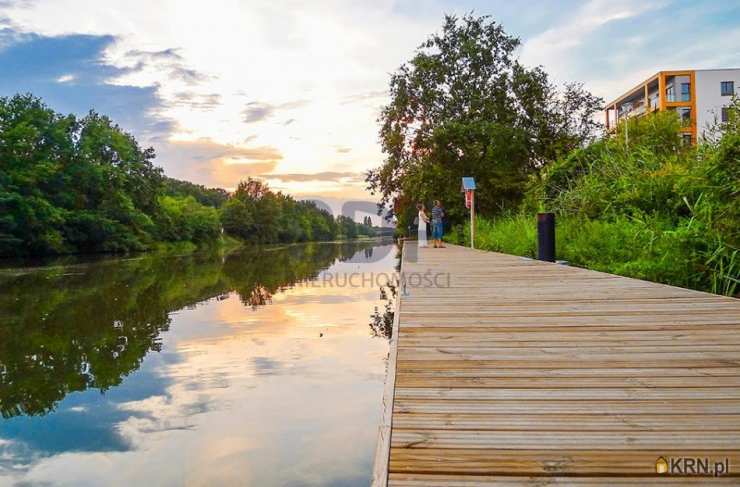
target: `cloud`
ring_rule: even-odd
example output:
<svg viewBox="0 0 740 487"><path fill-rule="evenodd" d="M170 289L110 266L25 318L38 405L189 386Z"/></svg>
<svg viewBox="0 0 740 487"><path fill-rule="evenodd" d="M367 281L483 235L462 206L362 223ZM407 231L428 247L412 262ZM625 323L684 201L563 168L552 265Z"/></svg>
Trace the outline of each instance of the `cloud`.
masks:
<svg viewBox="0 0 740 487"><path fill-rule="evenodd" d="M737 45L740 35L736 27L740 9L706 2L701 4L681 2L642 2L621 0L607 5L600 2L588 2L576 14L558 22L549 22L549 28L525 42L521 58L524 63L541 63L555 81L578 80L585 82L586 88L609 101L660 70L714 68L737 65L740 61L740 52L736 49L717 49L718 45ZM559 43L557 37L563 38Z"/></svg>
<svg viewBox="0 0 740 487"><path fill-rule="evenodd" d="M388 90L375 90L356 94L350 95L343 97L340 103L343 105L372 100L379 100L388 97Z"/></svg>
<svg viewBox="0 0 740 487"><path fill-rule="evenodd" d="M254 102L249 102L243 112L244 117L243 120L246 123L255 123L267 119L273 114L275 107L266 103Z"/></svg>
<svg viewBox="0 0 740 487"><path fill-rule="evenodd" d="M189 154L191 159L198 160L231 159L235 161L254 161L277 160L282 159L282 155L278 149L270 146L250 147L245 147L228 144L219 143L209 138L202 138L192 141L169 141L172 146L179 148L181 152Z"/></svg>
<svg viewBox="0 0 740 487"><path fill-rule="evenodd" d="M362 173L352 172L346 172L324 171L325 172L309 173L297 173L275 174L269 174L265 175L266 178L279 180L285 182L307 182L309 181L350 182L364 181L364 176Z"/></svg>
<svg viewBox="0 0 740 487"><path fill-rule="evenodd" d="M207 81L210 77L193 68L189 67L184 63L184 59L177 48L168 48L163 50L153 51L134 49L128 50L124 55L124 59L134 61L134 65L129 68L129 71L141 71L147 68L167 74L168 79L173 80L180 81L188 85L195 85Z"/></svg>
<svg viewBox="0 0 740 487"><path fill-rule="evenodd" d="M59 112L83 115L92 109L107 115L126 130L131 132L145 144L152 138L165 136L171 132L175 125L174 121L160 114L164 104L157 86L134 86L126 84L115 84L111 81L128 72L131 68L114 66L104 61L104 53L115 41L114 36L80 35L44 36L5 29L0 44L5 46L0 52L0 64L2 72L0 76L0 96L10 96L18 92L30 92L40 97L52 108Z"/></svg>
<svg viewBox="0 0 740 487"><path fill-rule="evenodd" d="M275 169L277 165L276 161L230 164L226 163L222 160L216 160L211 164L210 173L210 180L214 185L226 188L235 188L239 182L248 178L261 178Z"/></svg>
<svg viewBox="0 0 740 487"><path fill-rule="evenodd" d="M284 110L293 110L304 106L308 104L309 100L295 100L279 104L274 104L255 101L247 103L242 113L244 123L250 124L266 120L272 117L276 112ZM287 126L289 123L285 123Z"/></svg>
<svg viewBox="0 0 740 487"><path fill-rule="evenodd" d="M175 93L174 97L170 104L176 106L183 106L197 110L210 110L220 105L221 101L221 95L217 93L203 94L192 92L180 92Z"/></svg>
<svg viewBox="0 0 740 487"><path fill-rule="evenodd" d="M211 186L235 187L239 180L249 177L259 177L274 171L278 163L283 157L282 153L276 148L271 146L261 146L249 147L220 143L209 138L201 138L196 140L184 141L173 140L163 141L158 145L158 155L168 162L166 169L169 175L176 178L184 179Z"/></svg>
<svg viewBox="0 0 740 487"><path fill-rule="evenodd" d="M567 62L573 54L573 50L583 45L589 35L611 23L637 17L646 12L660 8L664 2L647 2L636 0L590 0L570 16L566 17L565 21L527 40L522 47L521 60L527 65L542 65L547 67L548 71L560 74L568 69Z"/></svg>
<svg viewBox="0 0 740 487"><path fill-rule="evenodd" d="M190 85L194 85L199 83L208 79L208 77L194 69L183 67L185 66L172 66L169 75L170 79L180 80Z"/></svg>
<svg viewBox="0 0 740 487"><path fill-rule="evenodd" d="M133 49L126 52L126 57L145 58L154 61L160 61L164 60L174 62L178 62L183 60L183 58L179 53L177 48L169 48L164 50L154 51L148 51L136 49Z"/></svg>

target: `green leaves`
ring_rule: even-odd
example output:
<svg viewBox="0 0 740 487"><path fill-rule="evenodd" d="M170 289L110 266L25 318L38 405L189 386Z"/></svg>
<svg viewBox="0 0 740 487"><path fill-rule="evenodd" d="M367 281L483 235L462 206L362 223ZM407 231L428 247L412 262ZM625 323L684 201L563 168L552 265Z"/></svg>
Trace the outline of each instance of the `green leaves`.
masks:
<svg viewBox="0 0 740 487"><path fill-rule="evenodd" d="M271 191L268 186L257 180L248 179L239 183L237 189L225 203L221 209L220 215L224 230L228 234L252 243L265 243L319 241L328 241L340 238L354 239L360 234L369 235L372 231L364 225L357 224L350 218L341 216L336 219L327 211L319 209L315 203L307 201L296 201L291 197L278 192Z"/></svg>
<svg viewBox="0 0 740 487"><path fill-rule="evenodd" d="M158 199L164 190L161 170L153 165L153 149L141 149L133 137L123 131L108 118L92 112L81 119L56 113L39 99L29 94L0 99L0 228L0 255L37 255L82 252L125 252L145 249L157 238L177 240L174 232L158 232L153 221L164 221ZM215 210L209 211L196 204L183 213L185 220L179 222L186 228L195 227L200 230L182 233L193 238L219 238L220 228ZM204 217L208 223L203 231Z"/></svg>

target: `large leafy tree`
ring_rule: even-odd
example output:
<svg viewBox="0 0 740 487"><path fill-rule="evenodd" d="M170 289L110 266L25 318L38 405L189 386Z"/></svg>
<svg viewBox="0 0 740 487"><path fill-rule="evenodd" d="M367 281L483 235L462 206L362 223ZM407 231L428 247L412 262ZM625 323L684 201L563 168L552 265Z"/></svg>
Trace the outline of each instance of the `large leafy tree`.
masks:
<svg viewBox="0 0 740 487"><path fill-rule="evenodd" d="M559 91L540 67L526 68L515 59L515 51L520 42L489 17L467 15L461 18L447 16L441 33L433 35L419 47L412 59L390 77L390 103L383 108L380 117L380 139L386 158L381 166L368 172L367 179L369 189L382 197L381 203L402 220L407 206L419 201L442 200L447 203L449 216L455 219L462 217L462 205L453 204L459 199L460 176L474 176L478 184L477 203L481 211L491 214L514 205L522 198L526 179L559 156L591 139L599 127L592 116L602 106L602 100L590 94L580 84L569 84Z"/></svg>

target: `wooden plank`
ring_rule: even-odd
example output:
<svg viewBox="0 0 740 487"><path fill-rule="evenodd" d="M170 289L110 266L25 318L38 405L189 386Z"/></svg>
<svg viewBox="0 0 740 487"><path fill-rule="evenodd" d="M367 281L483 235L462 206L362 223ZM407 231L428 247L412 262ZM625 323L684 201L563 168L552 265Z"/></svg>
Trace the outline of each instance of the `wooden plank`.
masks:
<svg viewBox="0 0 740 487"><path fill-rule="evenodd" d="M628 476L655 475L655 461L660 457L708 458L713 461L728 459L730 467L730 476L735 477L734 482L738 482L736 471L732 471L732 466L740 464L740 454L736 449L728 450L711 450L705 451L692 449L652 450L635 449L602 451L560 449L560 450L460 449L393 448L391 452L391 473L449 474L506 475L561 475ZM707 483L713 482L715 478L709 478Z"/></svg>
<svg viewBox="0 0 740 487"><path fill-rule="evenodd" d="M490 367L485 365L467 366L458 363L441 367L434 367L425 362L422 366L415 368L407 367L397 373L397 377L402 378L409 377L452 378L457 377L481 379L498 377L511 378L578 378L631 378L636 379L648 377L655 378L682 377L734 377L740 375L740 367L701 367L685 368L677 367L671 368L649 367L627 367L593 368L573 367L567 368L551 367L535 368ZM714 384L714 380L707 380L706 385Z"/></svg>
<svg viewBox="0 0 740 487"><path fill-rule="evenodd" d="M731 449L740 445L740 430L730 431L714 430L710 436L704 431L643 431L633 430L626 433L622 431L543 431L453 430L406 430L395 426L392 437L392 447L397 448L476 449L494 449L505 444L507 449L532 450L560 450L564 449L597 451L598 450L615 450L633 448L670 450L675 449L691 449L712 450Z"/></svg>
<svg viewBox="0 0 740 487"><path fill-rule="evenodd" d="M615 388L620 389L649 388L660 390L660 388L687 388L704 390L710 388L731 388L735 390L740 390L740 376L731 376L717 377L708 382L704 376L688 377L630 377L549 377L446 377L437 375L421 376L410 374L396 374L396 387L403 389L422 388L447 389L453 388L464 390L469 388L480 389L504 389L513 390L538 388L543 389L557 389L555 388L585 390ZM413 393L406 397L414 397Z"/></svg>
<svg viewBox="0 0 740 487"><path fill-rule="evenodd" d="M647 414L631 415L603 414L477 414L455 412L457 413L395 413L394 418L394 426L400 429L467 430L530 431L620 431L624 432L635 431L697 431L701 432L712 431L740 431L740 413L711 415L703 414L683 414L678 422L675 415Z"/></svg>
<svg viewBox="0 0 740 487"><path fill-rule="evenodd" d="M392 473L390 477L390 486L395 487L637 487L696 487L700 485L695 477L632 477L626 478L582 477L504 476L454 475L412 474ZM727 477L716 477L708 481L709 487L738 487L738 478Z"/></svg>
<svg viewBox="0 0 740 487"><path fill-rule="evenodd" d="M659 456L728 459L731 473L714 485L740 485L740 303L735 299L512 256L451 246L444 250L420 249L417 259L403 260L404 276L439 276L442 286L407 279L402 312L398 322L388 481L397 486L542 485L694 485L694 479L656 477L655 462Z"/></svg>
<svg viewBox="0 0 740 487"><path fill-rule="evenodd" d="M633 399L646 400L691 399L707 401L713 399L740 399L740 388L734 387L703 387L697 388L669 387L652 388L648 387L633 388L459 388L455 387L439 388L428 387L418 388L408 388L396 386L395 397L401 399L469 400L485 400L489 401L512 400L522 401L539 400L557 401L562 400L629 400Z"/></svg>
<svg viewBox="0 0 740 487"><path fill-rule="evenodd" d="M394 412L455 413L479 413L540 414L556 413L571 414L623 414L628 415L651 414L681 415L688 414L705 414L709 415L726 414L736 414L740 409L740 400L735 399L693 400L581 400L501 400L493 401L469 400L411 399L397 398L394 402Z"/></svg>

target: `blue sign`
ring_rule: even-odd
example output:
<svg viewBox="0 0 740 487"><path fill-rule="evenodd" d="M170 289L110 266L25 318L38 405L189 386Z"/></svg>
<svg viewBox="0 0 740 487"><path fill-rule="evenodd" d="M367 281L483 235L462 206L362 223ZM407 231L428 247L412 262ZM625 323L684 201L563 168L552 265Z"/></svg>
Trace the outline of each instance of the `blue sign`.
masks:
<svg viewBox="0 0 740 487"><path fill-rule="evenodd" d="M475 182L473 177L463 177L462 180L462 191L475 190L476 188Z"/></svg>

